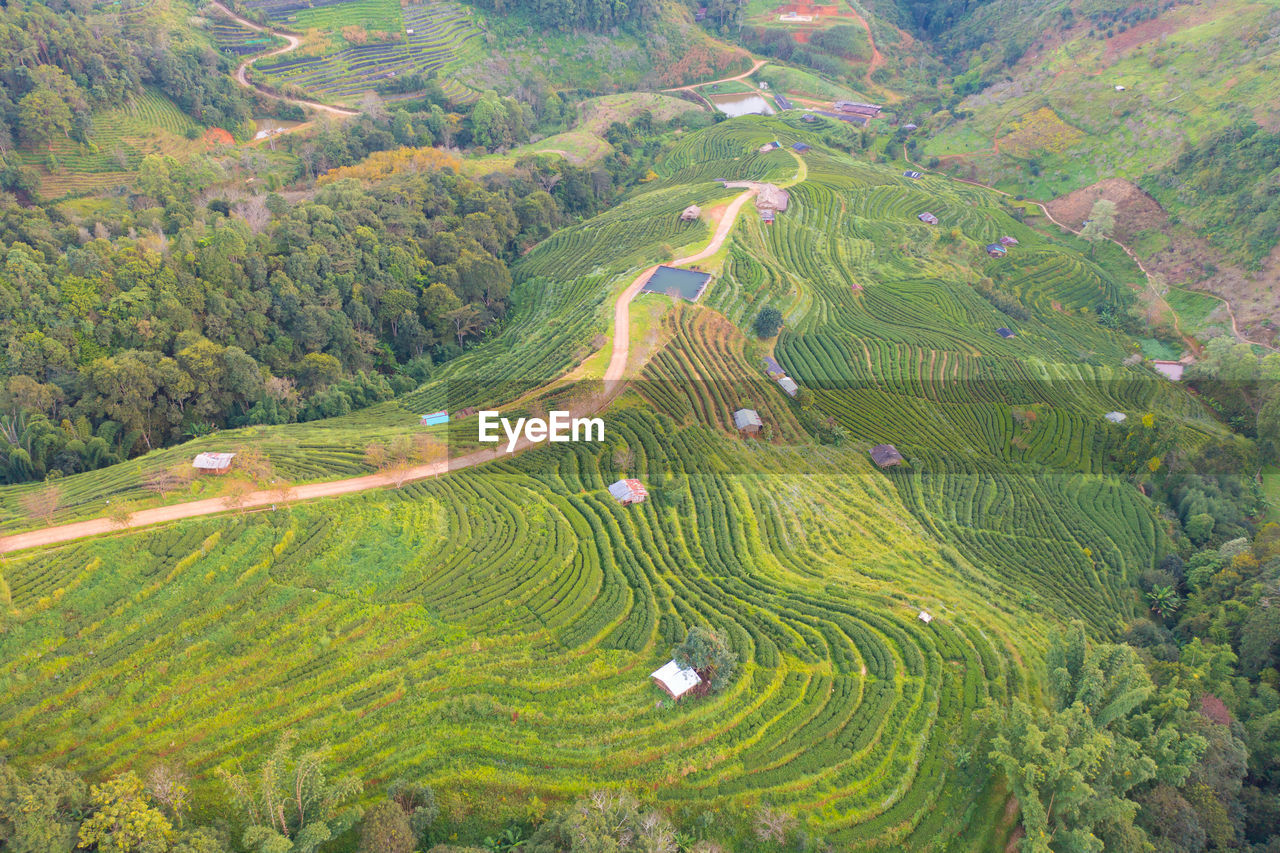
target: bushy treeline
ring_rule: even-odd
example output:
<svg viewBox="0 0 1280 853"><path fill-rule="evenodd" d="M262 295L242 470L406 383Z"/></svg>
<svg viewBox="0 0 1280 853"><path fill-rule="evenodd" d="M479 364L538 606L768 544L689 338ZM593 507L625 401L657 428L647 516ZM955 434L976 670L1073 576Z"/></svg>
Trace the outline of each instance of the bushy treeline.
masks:
<svg viewBox="0 0 1280 853"><path fill-rule="evenodd" d="M199 122L238 131L247 126L252 114L249 100L230 78L230 61L205 45L173 40L148 17L92 15L60 4L29 3L0 6L0 116L0 153L16 144L38 146L60 136L90 142L93 109L125 104L147 85L156 86Z"/></svg>
<svg viewBox="0 0 1280 853"><path fill-rule="evenodd" d="M1174 162L1142 179L1141 186L1217 245L1252 269L1258 268L1280 239L1280 132L1267 131L1250 120L1226 129L1186 148Z"/></svg>
<svg viewBox="0 0 1280 853"><path fill-rule="evenodd" d="M480 0L476 5L500 14L504 14L516 11L527 13L539 23L547 27L561 31L582 30L598 31L637 24L657 18L660 6L653 0L586 0L582 3L571 0Z"/></svg>
<svg viewBox="0 0 1280 853"><path fill-rule="evenodd" d="M1142 794L1138 819L1145 825L1157 851L1196 853L1206 850L1233 850L1272 853L1280 847L1280 527L1272 522L1252 534L1227 540L1214 536L1170 556L1141 578L1141 589L1149 609L1148 617L1131 625L1125 639L1141 650L1159 689L1187 692L1208 747L1192 774L1180 784L1159 784Z"/></svg>
<svg viewBox="0 0 1280 853"><path fill-rule="evenodd" d="M823 74L839 79L853 79L863 72L862 66L851 64L851 60L869 59L867 37L863 28L854 24L839 24L813 33L807 43L797 43L790 31L773 27L754 27L742 29L740 38L743 44L754 52L811 68Z"/></svg>
<svg viewBox="0 0 1280 853"><path fill-rule="evenodd" d="M10 853L70 853L80 850L126 853L385 853L511 853L522 850L552 853L607 851L618 853L719 853L729 850L770 851L824 849L822 841L805 833L794 815L764 805L748 812L683 809L675 817L626 791L601 790L552 811L533 796L524 817L495 832L488 817L469 807L456 814L443 807L431 785L398 778L379 791L353 776L335 774L329 746L303 747L291 730L253 768L219 768L211 778L193 777L181 763L160 759L145 769L128 770L94 784L69 770L48 765L17 766L0 757L0 849Z"/></svg>

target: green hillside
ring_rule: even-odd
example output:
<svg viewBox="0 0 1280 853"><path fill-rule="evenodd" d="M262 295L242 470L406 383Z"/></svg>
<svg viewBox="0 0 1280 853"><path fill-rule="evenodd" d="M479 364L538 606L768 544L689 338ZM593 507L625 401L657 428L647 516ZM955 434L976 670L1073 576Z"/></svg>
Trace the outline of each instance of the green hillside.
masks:
<svg viewBox="0 0 1280 853"><path fill-rule="evenodd" d="M368 468L358 449L371 437L410 432L421 410L505 403L573 368L601 344L617 294L648 265L705 245L710 229L678 220L691 202L710 210L739 194L717 179L793 182L789 208L769 227L747 206L725 250L704 264L720 274L698 307L667 308L640 379L607 410L606 444L550 447L386 492L137 531L11 556L2 566L7 610L0 638L0 747L29 763L58 757L79 771L104 776L162 752L210 781L215 767L256 764L284 729L334 744L339 765L367 780L414 776L434 786L444 810L439 836L469 841L606 784L627 787L688 822L706 811L728 816L698 832L750 850L750 815L764 803L795 813L807 833L846 850L1002 849L1010 829L1006 793L973 750L981 705L1040 697L1042 651L1066 619L1080 618L1097 638L1113 637L1138 610L1132 585L1173 547L1154 505L1133 486L1150 455L1225 441L1228 435L1187 393L1128 360L1136 344L1097 322L1098 304L1124 304L1135 270L1105 254L1106 268L1086 259L1075 244L1022 225L996 194L939 177L917 182L825 147L798 120L743 118L687 135L656 163L656 177L607 212L558 232L514 264L516 316L496 338L447 363L424 387L397 401L313 424L243 430L143 458L143 468L187 458L195 446L258 445L288 478L326 478ZM722 631L739 657L740 673L722 693L673 705L647 679L692 625ZM103 499L143 495L133 463L64 478L65 518L100 513ZM787 320L774 354L804 390L792 401L762 371L764 348L743 335L763 305L779 306ZM769 419L768 435L745 443L726 427L729 412L749 403ZM624 474L644 480L652 499L624 510L604 489ZM886 473L871 466L866 448L894 442L909 464ZM756 150L771 139L816 145L807 155ZM1008 257L990 260L982 247L1004 235L1018 238ZM1131 413L1127 428L1101 420L1112 408ZM459 450L471 443L469 421L453 429ZM220 788L209 781L196 792L216 802ZM669 305L665 296L641 296L638 306Z"/></svg>

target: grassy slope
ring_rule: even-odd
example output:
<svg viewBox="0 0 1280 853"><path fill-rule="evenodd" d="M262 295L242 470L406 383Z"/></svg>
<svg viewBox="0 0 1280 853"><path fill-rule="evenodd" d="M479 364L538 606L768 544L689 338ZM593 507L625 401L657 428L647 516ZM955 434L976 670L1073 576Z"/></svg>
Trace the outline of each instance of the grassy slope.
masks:
<svg viewBox="0 0 1280 853"><path fill-rule="evenodd" d="M1274 70L1277 12L1274 5L1243 0L1180 6L1109 40L1089 37L1087 24L1070 32L1063 42L1033 47L1015 68L1012 79L965 99L961 106L973 116L941 127L927 127L926 154L946 158L964 154L958 165L985 182L1044 199L1111 177L1136 178L1176 155L1185 141L1195 141L1245 116L1265 124L1277 120L1280 80ZM1013 147L1015 157L1006 152L1011 125L1033 115ZM1041 175L1033 175L1028 160L1038 159ZM991 152L995 138L1002 139L1002 154Z"/></svg>
<svg viewBox="0 0 1280 853"><path fill-rule="evenodd" d="M2 567L13 600L0 636L0 747L31 760L63 754L78 768L99 771L173 754L198 770L259 754L286 725L334 742L343 764L375 780L410 772L437 782L455 814L483 803L491 820L522 814L528 797L571 797L602 781L627 781L672 807L746 806L762 799L793 809L843 848L935 849L944 835L954 849L989 850L1004 804L959 756L981 701L1036 691L1036 654L1055 620L1076 614L1105 634L1132 607L1126 578L1159 558L1163 537L1150 508L1131 486L1100 473L1101 412L1118 407L1176 421L1190 442L1216 430L1180 389L1118 364L1133 345L1096 325L1086 308L1120 282L1065 243L1013 222L992 193L940 179L909 183L897 173L816 148L789 210L768 230L746 213L703 308L667 315L645 380L610 411L607 446L554 447L405 489L238 518L208 519L16 556ZM609 213L554 235L517 266L519 314L504 335L458 360L408 400L332 421L239 435L268 443L279 463L322 476L354 464L368 435L412 428L414 411L510 397L501 381L555 377L591 350L613 295L645 265L707 238L706 225L679 225L677 212L695 200L707 209L732 197L713 178L789 179L796 167L788 152L753 153L762 141L806 139L800 123L748 117L686 137L658 166L659 178ZM688 626L706 620L729 632L744 656L744 673L723 696L674 708L658 701L646 678ZM738 331L767 300L788 316L778 356L850 433L846 449L813 447ZM1007 323L965 283L987 274L1032 311L1013 342L996 339L991 328ZM768 414L772 441L745 444L722 431L728 411L745 401ZM622 473L640 475L655 490L651 502L624 512L608 501L602 487ZM880 439L899 443L912 465L886 475L869 467L863 448ZM66 480L82 494L130 480L132 464ZM1023 245L998 265L977 248L1000 233L1015 233ZM928 206L956 236L916 223ZM914 618L921 607L940 617L927 628Z"/></svg>

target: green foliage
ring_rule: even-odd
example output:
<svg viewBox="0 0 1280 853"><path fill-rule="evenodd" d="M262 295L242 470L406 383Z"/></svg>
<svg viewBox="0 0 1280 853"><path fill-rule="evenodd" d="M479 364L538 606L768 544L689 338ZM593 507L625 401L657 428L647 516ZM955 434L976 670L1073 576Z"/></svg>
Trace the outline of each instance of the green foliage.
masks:
<svg viewBox="0 0 1280 853"><path fill-rule="evenodd" d="M89 802L86 787L80 778L72 773L45 765L38 766L25 777L11 764L0 760L0 839L5 849L18 853L45 853L71 850L78 841L78 826Z"/></svg>
<svg viewBox="0 0 1280 853"><path fill-rule="evenodd" d="M994 728L989 759L1004 775L1021 805L1026 834L1020 846L1027 853L1097 853L1111 849L1139 850L1147 845L1143 831L1133 823L1138 807L1130 796L1148 782L1157 781L1176 786L1182 783L1207 745L1205 739L1189 731L1188 695L1171 687L1157 694L1145 667L1130 646L1088 645L1079 624L1050 647L1048 658L1051 708L1036 708L1016 698L1011 709L993 708L988 711Z"/></svg>
<svg viewBox="0 0 1280 853"><path fill-rule="evenodd" d="M1250 120L1227 128L1187 146L1176 160L1145 177L1141 185L1168 209L1175 211L1216 245L1252 269L1257 270L1280 238L1280 197L1273 190L1280 173L1280 133L1264 130Z"/></svg>
<svg viewBox="0 0 1280 853"><path fill-rule="evenodd" d="M237 806L245 816L247 826L241 839L245 847L258 853L312 853L324 843L346 832L361 817L362 809L349 803L360 793L361 784L350 775L331 780L328 775L329 751L327 747L296 752L297 736L290 730L281 734L274 749L252 776L220 769L219 774ZM400 838L402 834L380 812L369 828L368 838ZM398 811L400 806L387 804Z"/></svg>
<svg viewBox="0 0 1280 853"><path fill-rule="evenodd" d="M783 324L783 315L776 307L768 306L760 311L756 318L754 326L757 335L762 338L771 338L778 334Z"/></svg>
<svg viewBox="0 0 1280 853"><path fill-rule="evenodd" d="M682 668L693 668L709 686L710 690L720 692L733 680L738 660L737 656L724 636L717 632L701 626L693 626L684 641L673 650L673 657Z"/></svg>

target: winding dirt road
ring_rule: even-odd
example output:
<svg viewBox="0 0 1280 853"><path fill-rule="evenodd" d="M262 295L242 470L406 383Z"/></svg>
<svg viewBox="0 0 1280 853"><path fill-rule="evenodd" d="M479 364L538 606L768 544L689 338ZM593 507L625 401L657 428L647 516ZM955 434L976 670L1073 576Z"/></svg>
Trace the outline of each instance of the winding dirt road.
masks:
<svg viewBox="0 0 1280 853"><path fill-rule="evenodd" d="M358 115L358 111L333 106L313 101L292 98L276 94L252 83L248 78L247 68L255 59L275 57L296 50L301 44L301 39L296 36L264 27L240 16L217 0L211 0L211 5L227 17L255 31L265 33L286 40L287 44L283 47L260 56L247 58L236 69L234 77L238 84L245 88L252 89L274 99L338 116L348 117ZM293 128L294 132L301 128Z"/></svg>
<svg viewBox="0 0 1280 853"><path fill-rule="evenodd" d="M0 537L0 554L185 519L237 510L243 511L313 499L334 497L374 489L392 487L493 461L506 455L504 442L497 448L477 451L455 458L398 470L339 480L255 491L233 501L221 497L139 510L123 521L107 518L92 519ZM597 412L621 389L629 356L630 334L629 306L656 265L643 272L619 295L614 312L614 342L610 361L604 376L605 392L590 409ZM741 194L726 208L708 245L695 254L672 261L673 265L693 263L714 255L724 244L744 204L756 195L756 189ZM519 452L536 444L522 439L514 449ZM574 412L575 417L592 412Z"/></svg>

